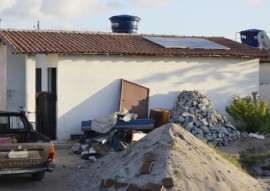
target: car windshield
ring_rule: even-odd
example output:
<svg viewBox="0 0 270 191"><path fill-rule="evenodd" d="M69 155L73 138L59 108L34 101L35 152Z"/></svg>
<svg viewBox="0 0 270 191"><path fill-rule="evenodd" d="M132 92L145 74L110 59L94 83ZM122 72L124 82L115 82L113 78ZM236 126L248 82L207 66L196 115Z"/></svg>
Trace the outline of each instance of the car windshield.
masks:
<svg viewBox="0 0 270 191"><path fill-rule="evenodd" d="M23 129L24 127L24 125L20 117L18 116L0 116L0 129L6 130L11 129Z"/></svg>

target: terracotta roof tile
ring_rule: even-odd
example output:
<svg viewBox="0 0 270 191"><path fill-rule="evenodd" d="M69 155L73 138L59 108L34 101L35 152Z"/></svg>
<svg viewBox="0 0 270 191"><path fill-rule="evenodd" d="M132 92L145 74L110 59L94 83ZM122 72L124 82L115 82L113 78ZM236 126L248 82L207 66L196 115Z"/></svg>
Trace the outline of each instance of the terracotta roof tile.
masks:
<svg viewBox="0 0 270 191"><path fill-rule="evenodd" d="M171 48L165 48L146 39L142 36L161 36L179 38L186 38L183 36L157 35L127 34L111 33L96 33L72 31L55 31L33 30L18 30L2 29L0 32L0 38L3 43L11 47L12 51L16 54L75 54L120 55L130 55L153 56L168 56L191 57L196 57L201 56L208 57L212 56L221 57L244 57L266 59L270 59L270 54L267 52L221 37L200 37L225 46L229 47L231 50L205 49Z"/></svg>

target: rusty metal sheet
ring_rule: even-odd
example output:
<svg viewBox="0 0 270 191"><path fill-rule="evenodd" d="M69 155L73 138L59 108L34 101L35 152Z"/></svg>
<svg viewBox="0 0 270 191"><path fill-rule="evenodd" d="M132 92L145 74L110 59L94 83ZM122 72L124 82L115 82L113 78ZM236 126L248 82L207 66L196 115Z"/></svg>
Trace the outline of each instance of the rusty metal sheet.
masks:
<svg viewBox="0 0 270 191"><path fill-rule="evenodd" d="M126 80L122 79L121 82L120 104L120 108L118 109L123 110L121 109L125 108L131 113L139 114L138 115L138 119L148 118L148 110L149 92L149 88L130 82Z"/></svg>

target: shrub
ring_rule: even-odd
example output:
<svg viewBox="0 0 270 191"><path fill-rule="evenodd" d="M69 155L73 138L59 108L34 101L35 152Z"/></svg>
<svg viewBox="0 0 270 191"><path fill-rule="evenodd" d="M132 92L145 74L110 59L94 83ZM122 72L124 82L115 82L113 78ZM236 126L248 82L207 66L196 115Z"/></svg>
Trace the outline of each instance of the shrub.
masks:
<svg viewBox="0 0 270 191"><path fill-rule="evenodd" d="M233 96L233 100L231 105L226 107L225 110L233 119L235 123L235 126L241 131L253 132L257 132L258 131L263 133L267 133L270 131L270 127L269 112L267 106L267 102L264 100L260 100L257 92L252 92L252 96L241 97L237 96Z"/></svg>

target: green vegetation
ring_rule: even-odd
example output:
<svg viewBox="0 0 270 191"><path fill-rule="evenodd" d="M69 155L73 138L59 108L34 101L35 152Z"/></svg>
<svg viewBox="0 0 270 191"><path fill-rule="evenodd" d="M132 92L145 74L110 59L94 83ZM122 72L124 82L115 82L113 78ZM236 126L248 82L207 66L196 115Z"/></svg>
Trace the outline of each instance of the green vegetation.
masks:
<svg viewBox="0 0 270 191"><path fill-rule="evenodd" d="M260 100L257 92L252 92L252 94L253 95L244 97L236 96L233 97L233 101L231 105L226 107L225 110L233 119L237 128L241 131L254 132L269 133L270 131L270 127L269 112L267 106L267 102L264 100Z"/></svg>
<svg viewBox="0 0 270 191"><path fill-rule="evenodd" d="M175 140L173 140L169 142L170 147L171 149L175 149L176 145L176 144Z"/></svg>
<svg viewBox="0 0 270 191"><path fill-rule="evenodd" d="M180 170L178 169L177 168L174 172L175 175L179 180L182 176L182 174Z"/></svg>

